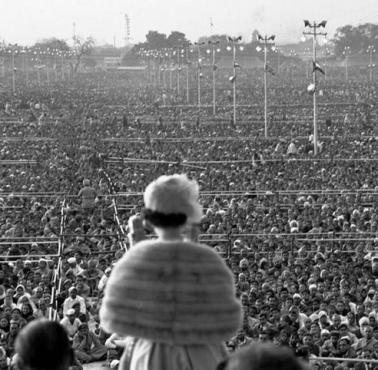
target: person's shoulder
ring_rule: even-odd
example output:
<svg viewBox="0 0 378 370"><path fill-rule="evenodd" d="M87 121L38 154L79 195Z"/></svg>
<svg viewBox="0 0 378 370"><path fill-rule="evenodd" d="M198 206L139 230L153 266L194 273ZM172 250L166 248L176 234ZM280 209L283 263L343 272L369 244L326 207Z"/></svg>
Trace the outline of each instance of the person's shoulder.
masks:
<svg viewBox="0 0 378 370"><path fill-rule="evenodd" d="M208 262L213 261L222 261L221 256L210 247L206 245L190 241L167 241L145 240L136 244L128 253L124 255L125 259L133 258L137 256L142 257L156 258L157 260L170 257L170 258L189 261L195 261L199 263L207 261L201 259L207 259Z"/></svg>

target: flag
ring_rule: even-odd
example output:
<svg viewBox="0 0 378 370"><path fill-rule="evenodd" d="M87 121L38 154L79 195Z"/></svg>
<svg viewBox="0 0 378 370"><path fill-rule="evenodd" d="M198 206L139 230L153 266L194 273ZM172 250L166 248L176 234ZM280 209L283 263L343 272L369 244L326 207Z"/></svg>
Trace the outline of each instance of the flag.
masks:
<svg viewBox="0 0 378 370"><path fill-rule="evenodd" d="M270 73L270 74L274 76L276 74L274 70L274 69L267 64L265 66L265 71Z"/></svg>
<svg viewBox="0 0 378 370"><path fill-rule="evenodd" d="M231 83L235 83L236 78L235 74L234 76L230 76L229 79L229 80Z"/></svg>
<svg viewBox="0 0 378 370"><path fill-rule="evenodd" d="M234 68L241 68L241 66L236 62L234 62Z"/></svg>
<svg viewBox="0 0 378 370"><path fill-rule="evenodd" d="M216 67L218 66L214 64L213 67L213 71L216 71L218 67Z"/></svg>
<svg viewBox="0 0 378 370"><path fill-rule="evenodd" d="M324 71L318 63L313 61L313 73L317 71L321 72L324 76L325 74L325 72Z"/></svg>

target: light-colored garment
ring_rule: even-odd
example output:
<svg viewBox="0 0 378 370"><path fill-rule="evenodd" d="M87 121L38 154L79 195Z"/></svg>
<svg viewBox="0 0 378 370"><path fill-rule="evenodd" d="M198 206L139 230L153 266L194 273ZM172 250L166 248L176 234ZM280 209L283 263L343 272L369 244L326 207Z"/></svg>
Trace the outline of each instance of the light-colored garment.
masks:
<svg viewBox="0 0 378 370"><path fill-rule="evenodd" d="M209 247L187 241L178 241L147 240L137 244L117 262L106 285L104 298L100 310L101 325L105 331L122 335L148 339L153 342L166 343L174 345L193 345L215 343L222 343L234 336L241 324L241 302L235 298L235 287L232 273L220 256Z"/></svg>
<svg viewBox="0 0 378 370"><path fill-rule="evenodd" d="M173 345L161 343L157 343L144 339L137 339L133 351L130 361L127 357L127 350L125 350L120 362L119 370L203 370L216 369L216 366L227 357L227 352L225 347L219 344L215 345Z"/></svg>
<svg viewBox="0 0 378 370"><path fill-rule="evenodd" d="M80 303L80 312L84 314L86 314L86 307L85 300L83 297L77 296L74 299L70 296L66 298L63 304L63 314L66 315L67 315L67 311L71 308L72 308L75 303Z"/></svg>
<svg viewBox="0 0 378 370"><path fill-rule="evenodd" d="M78 196L82 198L82 207L85 208L91 208L95 207L95 201L97 194L94 188L87 186L86 186L82 188L79 193Z"/></svg>
<svg viewBox="0 0 378 370"><path fill-rule="evenodd" d="M76 334L81 323L81 321L77 318L75 318L73 323L72 324L68 317L64 317L60 322L60 323L64 328L68 334L71 338Z"/></svg>

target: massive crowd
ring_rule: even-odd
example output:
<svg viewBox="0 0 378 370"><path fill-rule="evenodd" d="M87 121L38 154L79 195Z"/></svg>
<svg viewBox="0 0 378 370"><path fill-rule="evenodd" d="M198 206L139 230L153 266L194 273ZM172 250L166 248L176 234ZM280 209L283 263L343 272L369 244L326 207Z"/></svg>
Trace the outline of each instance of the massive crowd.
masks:
<svg viewBox="0 0 378 370"><path fill-rule="evenodd" d="M143 208L141 193L150 182L162 174L186 173L199 182L205 214L201 222L201 241L215 248L224 258L234 274L237 293L243 305L244 319L238 335L227 342L230 352L254 341L271 341L291 348L299 356L311 356L378 359L378 307L377 200L378 186L376 182L378 149L375 125L378 113L374 100L378 92L378 85L367 86L359 83L323 83L319 104L319 153L317 159L313 157L311 96L306 93L304 82L270 88L269 138L264 138L261 81L251 87L251 80L241 83L238 98L240 104L253 104L238 108L236 123L231 120L232 111L228 85L219 90L217 115L213 116L211 107L181 106L185 96L175 102L174 93L146 83L144 76L97 73L80 74L72 81L60 81L50 86L20 85L15 96L5 93L0 96L0 205L2 209L0 216L0 343L3 349L0 367L6 369L14 353L15 338L22 327L35 318L43 317L60 321L69 334L77 359L83 363L106 359L118 359L121 350L101 327L99 311L105 285L114 264L127 250L127 220ZM311 361L319 369L354 367L352 361ZM211 90L203 88L203 104L211 104ZM163 106L163 94L169 98Z"/></svg>

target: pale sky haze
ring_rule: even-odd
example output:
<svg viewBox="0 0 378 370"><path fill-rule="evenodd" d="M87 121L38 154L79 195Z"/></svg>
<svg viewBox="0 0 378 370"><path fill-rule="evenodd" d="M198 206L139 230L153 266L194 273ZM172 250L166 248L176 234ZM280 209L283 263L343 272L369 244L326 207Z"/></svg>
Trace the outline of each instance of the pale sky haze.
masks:
<svg viewBox="0 0 378 370"><path fill-rule="evenodd" d="M250 42L252 30L257 29L263 34L275 34L277 43L298 42L303 30L303 19L314 21L328 20L328 24L326 30L331 38L334 35L336 28L345 24L378 23L378 0L315 0L311 1L297 0L173 0L39 0L0 0L1 7L0 16L0 39L8 43L16 43L24 45L30 45L41 39L55 37L71 40L73 32L73 22L76 23L76 34L84 37L92 35L99 44L109 43L113 45L114 35L117 46L123 46L125 34L124 13L128 14L131 20L131 36L134 42L144 41L147 31L154 30L168 34L173 30L184 32L190 41L196 41L199 37L216 33L234 36L242 35L244 40ZM210 19L214 20L212 29L210 29Z"/></svg>

